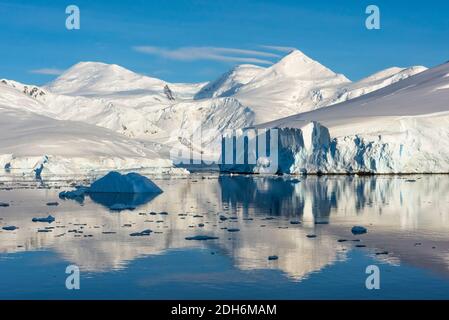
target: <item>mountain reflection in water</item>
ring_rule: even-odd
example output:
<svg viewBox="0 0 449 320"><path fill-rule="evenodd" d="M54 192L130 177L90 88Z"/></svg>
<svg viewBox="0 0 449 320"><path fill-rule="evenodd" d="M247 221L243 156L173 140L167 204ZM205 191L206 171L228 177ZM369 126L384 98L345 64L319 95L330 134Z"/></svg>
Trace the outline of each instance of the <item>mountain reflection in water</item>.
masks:
<svg viewBox="0 0 449 320"><path fill-rule="evenodd" d="M207 248L231 259L235 267L245 270L278 268L294 281L300 281L311 274L345 259L351 250L361 250L374 258L392 264L406 264L427 269L445 276L449 276L449 210L449 176L440 175L417 176L412 178L387 176L371 177L326 176L320 177L236 176L209 176L193 175L186 179L163 179L155 181L165 192L154 198L128 199L138 206L132 211L111 212L108 208L111 199L87 197L82 205L76 202L58 200L58 189L8 189L8 183L0 192L0 201L10 203L9 207L0 208L0 226L11 225L19 227L16 231L0 231L0 253L11 253L46 249L54 251L64 259L90 272L104 272L126 268L130 261L148 255L164 254L169 249ZM57 221L49 225L31 222L32 217L49 215L53 215ZM353 224L368 227L368 234L354 237L350 231ZM184 238L196 235L218 236L217 240L189 241ZM139 232L147 229L154 231L150 236L130 237L131 233ZM50 207L45 203L57 200L60 206ZM50 232L36 232L47 226L53 227ZM273 255L280 257L275 261L268 261L267 257ZM389 254L375 255L386 250ZM362 243L367 248L356 248ZM297 220L301 224L291 224ZM236 228L238 232L228 232Z"/></svg>

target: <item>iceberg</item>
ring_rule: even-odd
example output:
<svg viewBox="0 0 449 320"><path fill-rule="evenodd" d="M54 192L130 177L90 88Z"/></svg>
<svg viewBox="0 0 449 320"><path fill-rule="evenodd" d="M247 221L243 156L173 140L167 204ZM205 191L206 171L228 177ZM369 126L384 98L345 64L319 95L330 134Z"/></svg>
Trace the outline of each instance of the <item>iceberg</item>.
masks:
<svg viewBox="0 0 449 320"><path fill-rule="evenodd" d="M116 171L112 171L105 176L99 179L93 183L88 190L89 193L162 193L161 189L149 179L139 174L135 173L130 173L123 175Z"/></svg>
<svg viewBox="0 0 449 320"><path fill-rule="evenodd" d="M6 226L1 228L6 231L13 231L19 228L15 226Z"/></svg>
<svg viewBox="0 0 449 320"><path fill-rule="evenodd" d="M64 191L59 194L60 199L71 199L82 203L86 194L94 201L114 211L133 210L138 206L142 205L150 201L159 194L163 192L158 186L149 179L137 173L130 173L123 175L118 172L113 171L92 183L90 187L81 186L72 191Z"/></svg>
<svg viewBox="0 0 449 320"><path fill-rule="evenodd" d="M39 218L32 218L32 222L42 222L51 223L55 221L55 218L53 216L49 215L50 216Z"/></svg>
<svg viewBox="0 0 449 320"><path fill-rule="evenodd" d="M200 235L198 235L196 236L187 237L184 239L189 240L203 241L210 240L215 240L219 238L214 236Z"/></svg>
<svg viewBox="0 0 449 320"><path fill-rule="evenodd" d="M149 229L145 229L147 230L144 230L140 232L131 233L130 236L134 237L138 236L136 237L145 236L149 236L153 231Z"/></svg>
<svg viewBox="0 0 449 320"><path fill-rule="evenodd" d="M84 201L85 194L88 188L84 187L77 187L75 190L71 191L64 191L59 193L59 198L63 200L70 199L70 200L74 200L81 203Z"/></svg>
<svg viewBox="0 0 449 320"><path fill-rule="evenodd" d="M357 235L359 235L367 233L367 229L365 227L361 226L353 226L351 230L352 234Z"/></svg>

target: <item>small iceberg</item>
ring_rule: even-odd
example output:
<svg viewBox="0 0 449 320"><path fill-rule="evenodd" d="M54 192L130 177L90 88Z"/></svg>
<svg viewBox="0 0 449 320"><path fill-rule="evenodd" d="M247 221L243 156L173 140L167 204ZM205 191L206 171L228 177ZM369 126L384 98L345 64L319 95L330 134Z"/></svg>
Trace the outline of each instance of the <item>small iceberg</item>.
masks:
<svg viewBox="0 0 449 320"><path fill-rule="evenodd" d="M40 222L51 223L55 221L55 218L53 216L49 215L50 216L39 218L32 218L32 222Z"/></svg>
<svg viewBox="0 0 449 320"><path fill-rule="evenodd" d="M68 200L66 199L73 200L74 200L81 203L84 201L85 193L87 192L88 188L84 187L77 187L75 190L71 191L64 191L59 193L59 198L63 200Z"/></svg>
<svg viewBox="0 0 449 320"><path fill-rule="evenodd" d="M105 176L97 180L88 188L87 193L92 200L114 211L133 210L139 206L147 203L163 191L149 179L137 173L131 173L123 175L118 172L112 171Z"/></svg>
<svg viewBox="0 0 449 320"><path fill-rule="evenodd" d="M118 172L112 171L105 176L99 179L93 183L88 190L89 193L162 193L161 189L149 179L137 173L131 173L123 175Z"/></svg>
<svg viewBox="0 0 449 320"><path fill-rule="evenodd" d="M365 227L361 226L353 226L351 230L352 234L357 235L359 235L367 233L367 229Z"/></svg>
<svg viewBox="0 0 449 320"><path fill-rule="evenodd" d="M149 236L153 231L149 229L147 229L140 232L132 233L129 235L133 237L140 236Z"/></svg>
<svg viewBox="0 0 449 320"><path fill-rule="evenodd" d="M189 240L194 240L201 241L210 240L214 240L218 239L218 237L202 235L196 235L198 236L187 237L184 239Z"/></svg>
<svg viewBox="0 0 449 320"><path fill-rule="evenodd" d="M1 228L6 231L13 231L19 228L15 226L6 226Z"/></svg>
<svg viewBox="0 0 449 320"><path fill-rule="evenodd" d="M163 192L160 188L149 179L137 173L130 173L123 175L118 172L113 171L92 183L90 187L79 187L75 190L61 192L58 196L62 199L72 199L82 203L86 194L94 201L114 211L133 210L139 206L147 203L152 200L158 195Z"/></svg>
<svg viewBox="0 0 449 320"><path fill-rule="evenodd" d="M57 202L49 202L45 204L48 206L57 206L60 204Z"/></svg>

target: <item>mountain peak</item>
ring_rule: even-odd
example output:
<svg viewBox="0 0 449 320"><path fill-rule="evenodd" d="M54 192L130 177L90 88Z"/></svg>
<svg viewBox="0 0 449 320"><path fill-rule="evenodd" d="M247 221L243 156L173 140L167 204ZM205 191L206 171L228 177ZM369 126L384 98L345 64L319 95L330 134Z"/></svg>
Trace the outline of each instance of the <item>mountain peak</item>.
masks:
<svg viewBox="0 0 449 320"><path fill-rule="evenodd" d="M305 79L313 79L332 78L339 77L344 82L349 82L349 80L342 75L336 73L311 58L298 49L294 49L275 64L267 69L267 74L270 73L275 76L298 78Z"/></svg>
<svg viewBox="0 0 449 320"><path fill-rule="evenodd" d="M125 91L141 89L147 89L156 86L162 89L166 83L161 80L141 75L115 64L108 64L100 62L83 61L76 64L71 67L55 80L46 86L49 91L62 94L88 94L98 92Z"/></svg>
<svg viewBox="0 0 449 320"><path fill-rule="evenodd" d="M93 73L97 74L102 73L118 74L121 73L131 75L137 75L132 71L127 69L116 64L109 64L101 62L87 61L82 61L77 63L64 72L62 76L72 73Z"/></svg>
<svg viewBox="0 0 449 320"><path fill-rule="evenodd" d="M289 53L282 58L285 59L299 59L297 58L303 59L307 59L311 60L311 58L306 55L306 54L301 51L297 49L292 49L292 50L288 52Z"/></svg>

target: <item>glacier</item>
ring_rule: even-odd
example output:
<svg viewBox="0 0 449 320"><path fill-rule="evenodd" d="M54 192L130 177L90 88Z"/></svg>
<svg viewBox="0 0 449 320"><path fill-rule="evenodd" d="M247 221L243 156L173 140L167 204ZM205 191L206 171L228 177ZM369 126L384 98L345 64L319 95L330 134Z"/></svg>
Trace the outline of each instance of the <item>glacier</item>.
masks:
<svg viewBox="0 0 449 320"><path fill-rule="evenodd" d="M278 129L277 168L276 173L297 174L375 174L434 173L449 173L449 148L447 144L449 137L449 90L443 85L448 82L449 62L413 76L397 83L352 100L317 110L299 114L256 126L253 128L268 130ZM267 166L266 159L263 155L252 165L235 162L221 166L222 171L237 172L264 173ZM235 158L245 158L237 154ZM233 153L239 152L234 148Z"/></svg>

